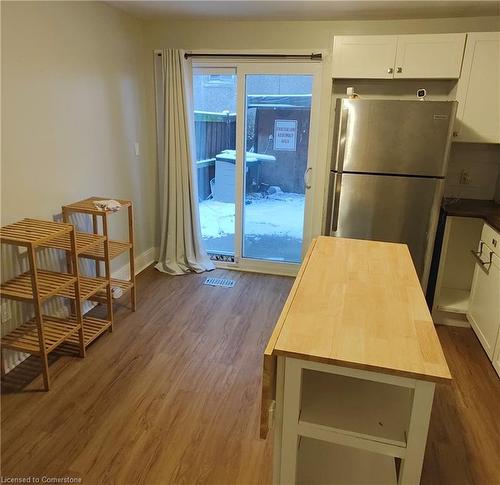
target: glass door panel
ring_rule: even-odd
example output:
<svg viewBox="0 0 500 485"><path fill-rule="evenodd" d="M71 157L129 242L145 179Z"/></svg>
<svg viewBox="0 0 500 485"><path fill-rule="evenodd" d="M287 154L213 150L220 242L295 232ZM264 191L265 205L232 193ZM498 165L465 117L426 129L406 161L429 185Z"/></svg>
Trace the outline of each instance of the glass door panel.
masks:
<svg viewBox="0 0 500 485"><path fill-rule="evenodd" d="M244 187L242 253L244 258L295 263L301 262L304 225L305 191L304 175L307 169L313 80L313 75L281 74L246 74L246 112L244 178Z"/></svg>
<svg viewBox="0 0 500 485"><path fill-rule="evenodd" d="M235 241L236 159L235 155L236 141L236 95L237 78L235 69L195 69L193 77L193 92L196 146L196 164L197 168L199 211L202 237L205 247L212 259L223 260L232 260L235 252Z"/></svg>

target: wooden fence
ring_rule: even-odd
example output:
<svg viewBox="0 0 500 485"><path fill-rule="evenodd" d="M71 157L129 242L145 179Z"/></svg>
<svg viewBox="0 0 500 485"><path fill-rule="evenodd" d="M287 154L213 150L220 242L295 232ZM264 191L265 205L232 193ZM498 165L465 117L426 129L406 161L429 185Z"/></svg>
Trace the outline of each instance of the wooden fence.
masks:
<svg viewBox="0 0 500 485"><path fill-rule="evenodd" d="M198 161L206 160L214 158L219 153L226 149L235 149L236 145L236 114L232 113L214 113L195 111L196 156Z"/></svg>
<svg viewBox="0 0 500 485"><path fill-rule="evenodd" d="M215 177L215 156L226 149L235 149L236 143L236 114L232 113L215 113L195 111L196 161L197 159L198 195L199 200L205 200L211 193L210 180Z"/></svg>

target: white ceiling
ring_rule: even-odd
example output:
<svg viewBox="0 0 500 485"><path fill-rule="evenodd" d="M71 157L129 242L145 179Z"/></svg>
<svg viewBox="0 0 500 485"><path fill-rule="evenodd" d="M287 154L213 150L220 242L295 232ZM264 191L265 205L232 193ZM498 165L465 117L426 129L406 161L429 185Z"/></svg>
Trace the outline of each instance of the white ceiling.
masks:
<svg viewBox="0 0 500 485"><path fill-rule="evenodd" d="M433 18L487 16L500 15L500 0L475 1L461 0L429 0L425 1L403 0L296 0L227 0L223 1L199 0L169 1L171 0L142 1L132 0L116 0L106 2L136 16L146 19L161 18L187 19L252 20L331 20Z"/></svg>

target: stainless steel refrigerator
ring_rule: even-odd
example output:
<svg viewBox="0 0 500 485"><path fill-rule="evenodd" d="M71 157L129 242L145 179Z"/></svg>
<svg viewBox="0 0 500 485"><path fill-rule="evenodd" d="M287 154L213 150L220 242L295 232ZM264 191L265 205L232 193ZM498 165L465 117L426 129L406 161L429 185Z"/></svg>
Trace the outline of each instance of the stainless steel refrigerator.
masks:
<svg viewBox="0 0 500 485"><path fill-rule="evenodd" d="M403 243L408 245L423 288L426 288L435 233L443 190L457 103L452 101L426 101L339 99L336 104L334 132L325 233L335 236Z"/></svg>

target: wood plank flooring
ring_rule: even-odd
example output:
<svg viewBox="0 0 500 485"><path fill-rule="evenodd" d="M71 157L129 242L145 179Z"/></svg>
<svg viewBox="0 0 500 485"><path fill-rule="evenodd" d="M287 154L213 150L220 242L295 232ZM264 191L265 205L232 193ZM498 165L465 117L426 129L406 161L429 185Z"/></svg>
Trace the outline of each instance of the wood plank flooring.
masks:
<svg viewBox="0 0 500 485"><path fill-rule="evenodd" d="M1 446L2 476L80 476L85 484L271 484L271 441L258 440L260 387L262 352L292 283L291 278L216 270L210 276L234 278L238 283L231 290L201 285L206 275L168 277L150 268L138 277L138 309L134 315L125 309L118 310L114 332L103 336L88 349L87 358L82 361L63 349L50 365L53 388L49 393L37 391L41 388L38 361L30 359L10 373L2 387ZM500 383L471 330L440 327L438 331L454 378L454 384L437 389L422 480L422 484L485 485L500 484L500 458L499 427Z"/></svg>
<svg viewBox="0 0 500 485"><path fill-rule="evenodd" d="M421 483L427 485L500 485L500 381L472 329L455 327L437 326L438 333L453 379L451 386L437 385L435 395Z"/></svg>

